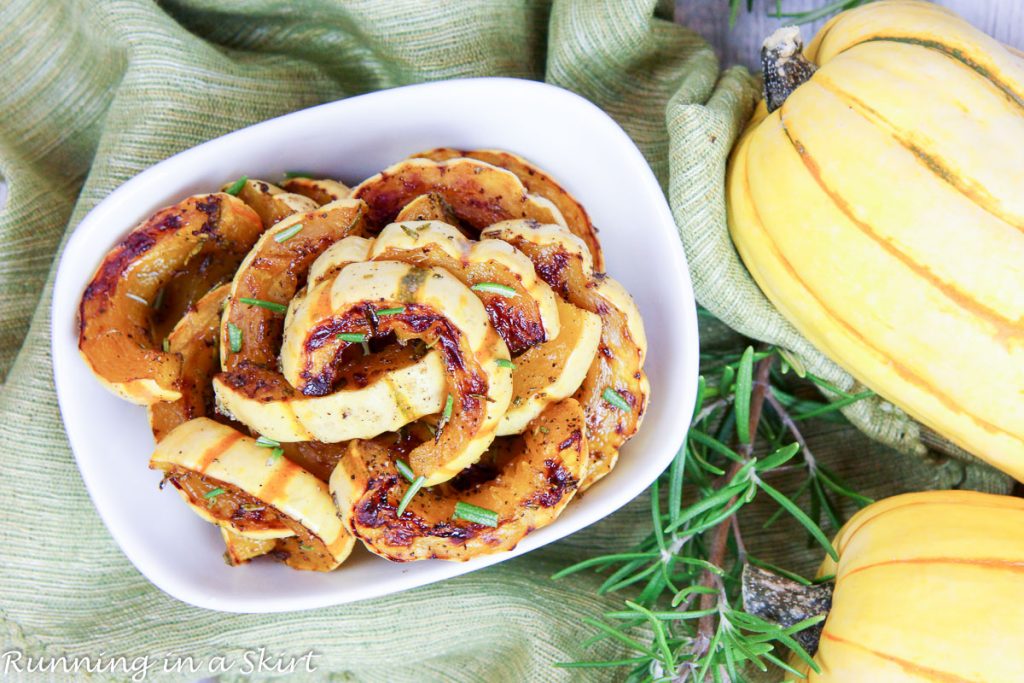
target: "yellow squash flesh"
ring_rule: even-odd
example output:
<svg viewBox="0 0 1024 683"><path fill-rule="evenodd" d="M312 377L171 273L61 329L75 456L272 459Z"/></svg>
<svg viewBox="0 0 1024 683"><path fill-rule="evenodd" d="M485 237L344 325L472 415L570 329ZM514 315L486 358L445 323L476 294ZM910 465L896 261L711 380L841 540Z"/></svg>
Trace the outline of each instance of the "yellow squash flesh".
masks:
<svg viewBox="0 0 1024 683"><path fill-rule="evenodd" d="M743 261L768 297L799 331L858 379L926 425L1018 479L1024 479L1024 191L1024 154L1017 153L1024 145L1024 67L999 44L950 13L929 3L902 0L875 3L841 14L824 28L805 53L820 68L770 115L763 102L731 157L727 184L730 231Z"/></svg>
<svg viewBox="0 0 1024 683"><path fill-rule="evenodd" d="M1024 591L1024 499L965 491L933 491L896 496L874 504L856 514L841 530L833 543L840 557L837 563L828 558L818 574L836 576L835 591L815 659L822 673L809 672L807 665L799 664L811 683L954 681L1024 681L1024 651L1021 647L1021 635L1024 631L1024 608L1019 600Z"/></svg>

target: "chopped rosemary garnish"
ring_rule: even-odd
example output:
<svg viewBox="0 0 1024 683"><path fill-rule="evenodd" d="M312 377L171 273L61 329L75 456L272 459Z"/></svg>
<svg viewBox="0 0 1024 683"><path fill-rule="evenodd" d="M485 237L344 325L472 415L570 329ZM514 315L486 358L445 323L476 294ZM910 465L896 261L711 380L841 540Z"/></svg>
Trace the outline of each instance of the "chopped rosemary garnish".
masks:
<svg viewBox="0 0 1024 683"><path fill-rule="evenodd" d="M290 239L299 233L303 228L303 223L298 223L274 235L274 240L279 243L282 243Z"/></svg>
<svg viewBox="0 0 1024 683"><path fill-rule="evenodd" d="M496 364L500 367L506 368L514 370L516 366L511 360L503 359L496 359Z"/></svg>
<svg viewBox="0 0 1024 683"><path fill-rule="evenodd" d="M280 442L265 436L260 435L255 441L256 445L265 448L276 448L280 446Z"/></svg>
<svg viewBox="0 0 1024 683"><path fill-rule="evenodd" d="M513 297L517 295L516 290L512 287L492 282L482 282L471 286L470 289L474 291L489 293L509 297Z"/></svg>
<svg viewBox="0 0 1024 683"><path fill-rule="evenodd" d="M306 544L300 544L299 549L305 552L311 552L315 549L311 546Z"/></svg>
<svg viewBox="0 0 1024 683"><path fill-rule="evenodd" d="M227 326L230 352L237 353L241 351L243 340L242 330L236 325L228 321Z"/></svg>
<svg viewBox="0 0 1024 683"><path fill-rule="evenodd" d="M406 310L404 306L399 307L395 307L389 308L379 309L375 311L376 315L380 316L391 315L402 313Z"/></svg>
<svg viewBox="0 0 1024 683"><path fill-rule="evenodd" d="M243 511L250 512L262 511L262 510L266 509L266 506L259 504L243 504L240 506Z"/></svg>
<svg viewBox="0 0 1024 683"><path fill-rule="evenodd" d="M401 517L410 502L423 485L426 479L422 474L412 481L412 482L402 498L396 511L396 516Z"/></svg>
<svg viewBox="0 0 1024 683"><path fill-rule="evenodd" d="M153 308L158 309L161 307L164 300L165 294L165 288L161 288L157 293L153 303Z"/></svg>
<svg viewBox="0 0 1024 683"><path fill-rule="evenodd" d="M313 178L313 175L311 173L303 171L285 171L283 175L285 179L302 178Z"/></svg>
<svg viewBox="0 0 1024 683"><path fill-rule="evenodd" d="M400 224L401 229L410 237L415 241L418 241L419 233L415 230L404 224Z"/></svg>
<svg viewBox="0 0 1024 683"><path fill-rule="evenodd" d="M284 454L284 450L279 446L273 448L270 456L267 461L267 465L272 465L278 461Z"/></svg>
<svg viewBox="0 0 1024 683"><path fill-rule="evenodd" d="M128 292L125 296L145 306L149 307L149 302L141 296Z"/></svg>
<svg viewBox="0 0 1024 683"><path fill-rule="evenodd" d="M499 519L498 513L484 508L460 501L456 503L454 512L451 518L467 521L484 526L493 527L497 527Z"/></svg>
<svg viewBox="0 0 1024 683"><path fill-rule="evenodd" d="M396 460L395 463L396 468L403 477L410 483L414 481L415 477L414 473L410 466L405 462L401 460Z"/></svg>
<svg viewBox="0 0 1024 683"><path fill-rule="evenodd" d="M440 428L447 424L451 417L453 410L453 398L451 394L447 395L441 419Z"/></svg>
<svg viewBox="0 0 1024 683"><path fill-rule="evenodd" d="M343 341L353 343L363 343L368 341L368 338L366 334L358 333L338 333L337 338Z"/></svg>
<svg viewBox="0 0 1024 683"><path fill-rule="evenodd" d="M217 487L203 494L203 498L207 500L209 505L213 505L217 497L227 492L223 487Z"/></svg>
<svg viewBox="0 0 1024 683"><path fill-rule="evenodd" d="M162 342L162 350L165 352L169 352L170 348L170 339L165 337Z"/></svg>
<svg viewBox="0 0 1024 683"><path fill-rule="evenodd" d="M228 194L235 196L242 190L248 180L248 176L244 175L237 180L224 190Z"/></svg>
<svg viewBox="0 0 1024 683"><path fill-rule="evenodd" d="M238 301L243 304L260 307L274 312L283 313L287 311L287 305L253 298L241 297Z"/></svg>
<svg viewBox="0 0 1024 683"><path fill-rule="evenodd" d="M631 407L625 400L620 393L609 387L604 390L601 397L608 403L620 410L627 412L631 412Z"/></svg>

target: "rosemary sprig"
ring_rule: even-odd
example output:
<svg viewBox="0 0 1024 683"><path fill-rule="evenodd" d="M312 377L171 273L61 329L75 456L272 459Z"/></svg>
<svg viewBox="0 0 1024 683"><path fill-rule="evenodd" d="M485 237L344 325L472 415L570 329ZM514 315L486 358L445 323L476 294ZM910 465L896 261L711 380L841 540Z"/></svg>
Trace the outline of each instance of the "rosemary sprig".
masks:
<svg viewBox="0 0 1024 683"><path fill-rule="evenodd" d="M866 4L872 0L837 0L825 4L815 9L796 12L787 12L783 10L783 0L774 0L772 9L768 12L769 16L778 19L787 19L790 23L801 24L808 23L828 17L839 12ZM753 12L754 0L729 0L729 24L730 28L734 27L738 18L741 8L745 6L746 12Z"/></svg>
<svg viewBox="0 0 1024 683"><path fill-rule="evenodd" d="M816 460L799 428L801 420L838 415L839 408L869 396L870 392L847 393L802 370L804 380L786 373L792 366L778 349L748 349L738 354L702 354L704 371L714 373L711 380L700 377L693 421L686 442L666 473L651 488L652 532L643 542L626 552L587 559L556 574L555 579L588 569L606 574L599 593L627 591L624 608L587 622L599 632L593 640L611 638L629 647L636 656L614 661L579 661L562 665L570 667L629 667L628 681L741 681L749 677L746 671L774 666L797 676L787 661L790 652L815 666L793 635L821 621L822 616L786 628L742 611L739 575L745 562L766 566L764 561L747 556L738 513L759 495L779 506L775 518L786 514L804 527L810 540L835 556L824 526L835 532L842 523L837 498L846 497L859 506L869 502ZM778 474L795 471L807 476L792 495L775 480ZM815 386L836 397L835 403L799 398ZM804 385L793 390L794 380Z"/></svg>

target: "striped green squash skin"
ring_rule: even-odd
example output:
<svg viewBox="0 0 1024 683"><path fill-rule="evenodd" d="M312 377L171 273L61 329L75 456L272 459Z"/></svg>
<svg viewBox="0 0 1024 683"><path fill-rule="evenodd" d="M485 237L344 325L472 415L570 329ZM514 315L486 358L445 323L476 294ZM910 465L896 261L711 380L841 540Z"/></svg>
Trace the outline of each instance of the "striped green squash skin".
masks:
<svg viewBox="0 0 1024 683"><path fill-rule="evenodd" d="M771 301L807 338L861 381L935 431L1019 479L1024 479L1024 192L1020 191L1024 170L1024 100L1024 67L1019 57L943 8L914 0L883 0L839 15L824 27L803 53L818 68L770 114L762 103L732 155L727 181L730 232L744 263Z"/></svg>

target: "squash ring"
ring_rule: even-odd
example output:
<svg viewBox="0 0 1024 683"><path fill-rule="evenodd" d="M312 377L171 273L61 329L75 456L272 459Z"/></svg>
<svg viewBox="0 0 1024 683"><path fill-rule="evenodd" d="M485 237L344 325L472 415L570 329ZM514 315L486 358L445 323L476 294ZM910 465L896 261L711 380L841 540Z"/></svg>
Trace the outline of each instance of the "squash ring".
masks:
<svg viewBox="0 0 1024 683"><path fill-rule="evenodd" d="M395 459L403 457L415 443L408 438L382 437L372 441L353 441L330 478L330 490L345 526L372 552L395 562L435 559L463 561L479 556L513 549L526 534L553 521L573 497L589 463L583 411L575 400L568 399L548 406L523 435L495 447L495 462L475 466L453 481L419 492L410 502L400 518L395 512L409 485L395 467ZM498 525L493 528L451 517L458 500L494 511L499 515Z"/></svg>
<svg viewBox="0 0 1024 683"><path fill-rule="evenodd" d="M498 223L483 231L482 237L507 240L533 261L538 274L571 304L600 316L602 323L601 338L596 356L575 396L586 413L591 463L582 488L587 488L612 470L617 459L619 448L639 430L651 389L643 368L647 343L642 320L633 300L621 285L605 275L594 273L586 245L563 227L521 220ZM631 408L627 412L609 402L605 395L611 389Z"/></svg>
<svg viewBox="0 0 1024 683"><path fill-rule="evenodd" d="M326 484L285 458L268 458L268 451L235 429L206 418L197 418L184 423L170 432L157 446L150 461L150 467L164 471L168 479L194 510L237 533L263 540L276 537L274 550L284 556L284 561L294 568L329 572L346 559L355 541L339 520Z"/></svg>
<svg viewBox="0 0 1024 683"><path fill-rule="evenodd" d="M565 224L564 218L554 204L545 198L529 193L519 179L510 171L473 159L458 158L438 163L428 159L410 159L400 162L365 180L352 190L352 197L364 200L368 206L368 226L375 233L394 221L402 208L421 195L434 193L442 197L463 225L477 232L494 223L506 220L528 218L544 223Z"/></svg>
<svg viewBox="0 0 1024 683"><path fill-rule="evenodd" d="M160 401L173 401L182 397L177 385L181 370L181 357L176 353L164 352L153 330L159 293L182 274L214 262L216 272L233 271L263 231L259 217L241 201L227 194L195 195L173 206L161 210L137 227L105 256L82 296L79 311L79 350L86 363L106 387L128 401L145 405Z"/></svg>
<svg viewBox="0 0 1024 683"><path fill-rule="evenodd" d="M246 179L235 195L252 208L260 217L265 229L271 227L283 219L296 213L301 213L311 211L317 208L318 203L309 198L299 194L288 192L281 188L268 182L256 179ZM223 192L231 184L222 187Z"/></svg>
<svg viewBox="0 0 1024 683"><path fill-rule="evenodd" d="M341 337L346 334L362 335L365 340L396 334L400 342L418 338L437 348L445 364L450 404L445 401L443 422L434 441L422 445L410 454L410 464L414 471L427 477L428 486L445 481L478 459L494 438L496 428L511 399L511 372L502 364L510 359L507 346L490 323L482 303L462 282L446 270L390 261L371 261L348 265L333 279L319 284L293 307L282 347L282 367L285 377L294 379L297 390L313 396L326 394L333 389L342 353L353 343ZM377 315L376 310L393 309L388 315Z"/></svg>
<svg viewBox="0 0 1024 683"><path fill-rule="evenodd" d="M449 148L437 148L413 155L413 158L424 158L436 161L445 161L462 157L485 162L510 171L518 177L528 192L548 199L558 208L571 232L582 239L590 251L597 271L604 272L604 261L602 249L597 236L597 230L593 225L587 212L577 199L550 176L538 167L520 156L507 151L485 149L462 151Z"/></svg>

